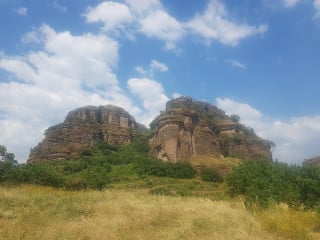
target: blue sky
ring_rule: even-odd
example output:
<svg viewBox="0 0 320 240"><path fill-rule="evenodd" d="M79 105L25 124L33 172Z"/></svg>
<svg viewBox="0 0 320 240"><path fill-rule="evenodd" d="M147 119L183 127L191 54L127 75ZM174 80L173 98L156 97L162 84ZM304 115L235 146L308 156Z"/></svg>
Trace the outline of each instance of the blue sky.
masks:
<svg viewBox="0 0 320 240"><path fill-rule="evenodd" d="M20 162L25 162L31 148L43 139L43 132L49 126L63 121L68 111L84 105L95 105L114 104L125 108L140 122L147 125L163 109L168 100L181 95L185 95L217 105L228 113L240 115L243 123L254 128L258 135L275 142L274 158L291 163L300 163L303 159L320 154L320 78L320 0L259 0L255 1L207 0L125 0L121 1L75 0L64 1L60 0L0 0L0 143L16 154Z"/></svg>

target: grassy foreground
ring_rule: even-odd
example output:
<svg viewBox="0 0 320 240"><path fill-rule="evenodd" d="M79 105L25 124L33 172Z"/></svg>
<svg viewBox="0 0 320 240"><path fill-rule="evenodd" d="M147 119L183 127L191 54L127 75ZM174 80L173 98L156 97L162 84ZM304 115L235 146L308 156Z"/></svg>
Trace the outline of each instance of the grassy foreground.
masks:
<svg viewBox="0 0 320 240"><path fill-rule="evenodd" d="M255 214L247 210L240 202L216 201L200 198L174 197L166 196L152 196L141 190L115 190L74 192L28 185L22 185L13 187L0 186L0 239L10 240L15 239L81 239L85 240L94 239L186 239L241 239L245 240L256 239L320 239L320 235L317 231L320 225L317 215L311 212L295 211L282 207L261 211Z"/></svg>

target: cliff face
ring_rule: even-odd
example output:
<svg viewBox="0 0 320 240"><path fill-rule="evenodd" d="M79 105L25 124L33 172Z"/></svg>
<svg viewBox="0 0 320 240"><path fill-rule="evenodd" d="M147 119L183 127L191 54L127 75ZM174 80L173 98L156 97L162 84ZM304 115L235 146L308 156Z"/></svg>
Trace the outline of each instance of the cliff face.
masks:
<svg viewBox="0 0 320 240"><path fill-rule="evenodd" d="M267 141L257 137L253 131L239 123L237 118L227 116L223 111L208 103L195 101L187 97L181 97L167 102L166 110L157 117L151 124L151 128L153 135L150 141L151 154L156 157L165 161L177 162L178 161L185 161L193 155L208 155L220 158L230 156L245 159L255 159L260 158L272 160L272 156L270 150L272 145Z"/></svg>
<svg viewBox="0 0 320 240"><path fill-rule="evenodd" d="M320 167L320 156L318 156L308 159L304 160L303 163L304 166L307 166Z"/></svg>
<svg viewBox="0 0 320 240"><path fill-rule="evenodd" d="M91 106L80 108L70 112L67 116L64 122L55 126L48 128L45 133L45 139L34 148L31 151L28 162L36 162L46 160L77 158L79 157L82 150L90 148L91 146L100 141L115 145L124 145L129 144L134 137L138 134L139 130L145 128L136 122L133 117L128 114L124 109L111 105L97 107Z"/></svg>

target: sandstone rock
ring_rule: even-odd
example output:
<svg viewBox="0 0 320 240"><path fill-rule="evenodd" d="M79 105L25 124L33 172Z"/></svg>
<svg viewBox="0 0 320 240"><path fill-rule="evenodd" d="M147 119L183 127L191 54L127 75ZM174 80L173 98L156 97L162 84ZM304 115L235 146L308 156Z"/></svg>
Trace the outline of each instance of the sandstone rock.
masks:
<svg viewBox="0 0 320 240"><path fill-rule="evenodd" d="M90 148L96 143L100 141L114 145L124 145L129 144L134 137L138 134L140 130L144 128L141 124L136 123L135 119L131 116L124 109L111 105L97 107L91 106L80 108L70 112L67 116L64 122L55 126L51 127L46 130L44 140L31 150L28 162L35 162L47 160L78 158L82 150Z"/></svg>
<svg viewBox="0 0 320 240"><path fill-rule="evenodd" d="M186 161L192 156L213 156L217 158L221 158L229 156L245 159L255 159L260 158L272 160L272 156L270 150L272 145L267 141L256 136L252 129L249 129L225 114L222 110L208 103L196 101L188 97L181 97L168 102L165 111L160 114L150 125L153 134L150 140L150 153L154 156L165 161L177 162L178 161Z"/></svg>
<svg viewBox="0 0 320 240"><path fill-rule="evenodd" d="M304 166L309 166L320 167L320 156L318 156L308 159L304 160L303 163Z"/></svg>

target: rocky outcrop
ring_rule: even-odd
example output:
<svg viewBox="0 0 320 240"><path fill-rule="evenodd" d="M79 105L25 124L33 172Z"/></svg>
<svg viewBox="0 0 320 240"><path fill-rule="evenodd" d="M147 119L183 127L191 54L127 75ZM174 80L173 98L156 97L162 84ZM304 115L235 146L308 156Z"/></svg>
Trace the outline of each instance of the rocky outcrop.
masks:
<svg viewBox="0 0 320 240"><path fill-rule="evenodd" d="M67 116L64 122L55 126L51 127L46 130L44 140L31 150L28 162L37 162L45 160L66 159L78 158L83 150L91 147L96 143L101 141L113 145L124 145L129 144L134 137L145 128L140 124L136 123L135 119L131 116L124 109L111 105L97 107L91 106L80 108L70 112Z"/></svg>
<svg viewBox="0 0 320 240"><path fill-rule="evenodd" d="M272 160L271 150L272 143L257 137L253 130L246 127L239 123L239 119L235 116L231 117L227 116L223 111L208 103L196 101L188 97L181 97L168 102L165 111L160 114L150 125L153 134L150 143L151 154L159 159L172 162L185 161L192 156L202 156L206 155L221 158L229 156L244 159L253 159L262 158Z"/></svg>
<svg viewBox="0 0 320 240"><path fill-rule="evenodd" d="M309 159L304 160L303 165L306 166L320 167L320 156L316 156L318 157L314 157Z"/></svg>

